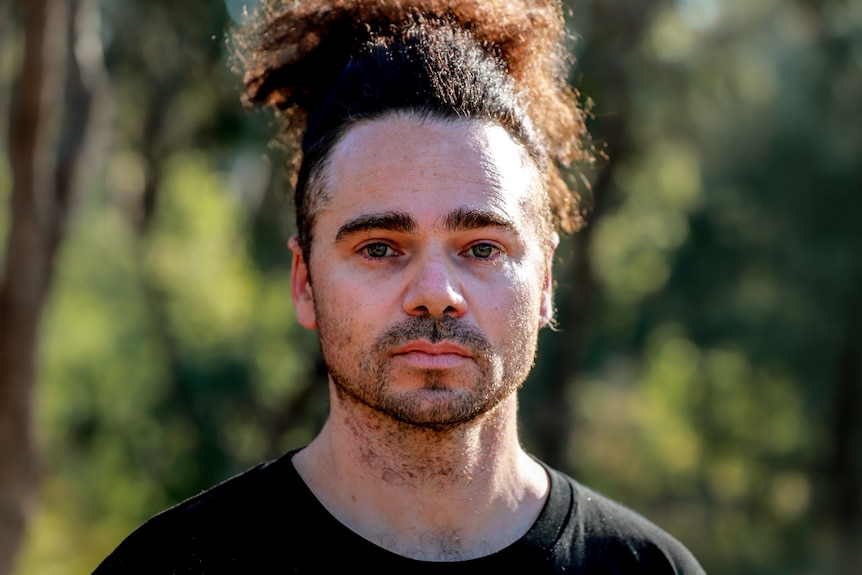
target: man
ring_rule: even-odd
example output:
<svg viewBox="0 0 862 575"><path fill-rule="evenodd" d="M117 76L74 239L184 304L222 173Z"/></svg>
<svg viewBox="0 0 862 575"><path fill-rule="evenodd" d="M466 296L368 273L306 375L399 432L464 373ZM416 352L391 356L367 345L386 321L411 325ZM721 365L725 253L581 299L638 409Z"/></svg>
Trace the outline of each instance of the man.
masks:
<svg viewBox="0 0 862 575"><path fill-rule="evenodd" d="M426 573L495 571L538 573L703 573L699 564L681 544L643 518L593 492L524 453L517 435L517 393L533 363L538 331L553 319L551 262L558 231L576 225L572 199L559 178L559 163L578 157L579 150L564 143L583 122L575 101L553 75L553 45L562 29L559 7L553 2L379 2L268 3L244 61L249 100L272 103L287 114L286 134L301 137L302 161L296 182L297 234L288 244L293 252L292 297L300 324L317 332L329 374L330 414L320 434L307 446L247 472L150 520L105 560L96 573L326 572L361 571ZM546 112L555 106L565 130L555 132Z"/></svg>

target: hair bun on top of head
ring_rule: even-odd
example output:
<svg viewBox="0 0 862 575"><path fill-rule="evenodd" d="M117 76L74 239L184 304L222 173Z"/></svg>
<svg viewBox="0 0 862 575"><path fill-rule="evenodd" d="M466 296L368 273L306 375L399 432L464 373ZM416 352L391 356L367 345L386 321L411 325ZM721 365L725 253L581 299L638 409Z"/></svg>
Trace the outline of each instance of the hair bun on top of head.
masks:
<svg viewBox="0 0 862 575"><path fill-rule="evenodd" d="M394 57L384 49L389 42L402 44L395 56L409 59L422 58L427 42L418 53L409 46L413 40L430 29L438 44L457 45L449 55L425 65L437 68L459 67L458 57L480 51L491 64L480 64L477 70L498 70L504 81L471 82L483 90L482 99L497 92L512 92L525 115L525 138L541 142L541 163L547 163L548 189L555 225L564 232L578 228L581 216L572 190L566 184L559 168L566 170L572 163L589 159L584 113L573 90L568 86L564 20L558 0L264 0L247 23L232 36L235 57L246 87L243 99L248 104L261 104L273 107L286 122L283 135L292 147L297 147L304 131L315 132L334 122L330 107L332 98L344 98L353 111L369 104L366 97L360 105L351 100L356 94L333 95L342 88L347 67L357 58L365 58L365 64L384 69L374 59ZM420 83L407 87L415 92L435 91L447 71L433 69L427 85ZM391 91L405 85L403 81L390 81L379 90ZM406 98L403 107L427 108L424 102ZM460 115L456 105L447 101L445 105ZM445 86L435 97L446 97ZM396 96L385 95L391 106ZM471 68L462 77L475 76ZM506 125L517 137L519 130ZM462 50L457 44L472 44ZM308 141L301 147L308 153ZM480 73L495 76L495 71Z"/></svg>

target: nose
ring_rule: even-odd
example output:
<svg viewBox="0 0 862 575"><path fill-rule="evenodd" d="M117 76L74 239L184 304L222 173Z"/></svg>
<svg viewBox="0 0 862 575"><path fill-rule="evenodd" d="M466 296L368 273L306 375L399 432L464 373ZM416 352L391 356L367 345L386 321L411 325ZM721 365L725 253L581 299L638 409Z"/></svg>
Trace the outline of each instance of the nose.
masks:
<svg viewBox="0 0 862 575"><path fill-rule="evenodd" d="M427 314L435 316L447 314L457 317L463 316L466 312L466 302L457 278L456 264L448 259L445 254L429 254L411 262L410 284L406 292L403 305L404 311L410 315L422 315Z"/></svg>

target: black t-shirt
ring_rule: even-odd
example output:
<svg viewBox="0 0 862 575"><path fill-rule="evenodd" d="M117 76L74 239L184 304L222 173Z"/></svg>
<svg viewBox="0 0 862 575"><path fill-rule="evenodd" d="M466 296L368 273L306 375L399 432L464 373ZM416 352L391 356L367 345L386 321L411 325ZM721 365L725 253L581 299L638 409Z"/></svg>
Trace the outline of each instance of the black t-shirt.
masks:
<svg viewBox="0 0 862 575"><path fill-rule="evenodd" d="M523 573L701 575L705 573L692 555L674 538L634 512L590 490L561 473L546 467L551 479L549 498L535 523L523 537L505 549L486 557L460 562L431 562L409 559L390 552L362 538L335 519L314 496L292 466L292 451L279 459L251 469L156 516L132 533L96 570L94 575L123 573L170 574L251 573L344 573L477 574L487 570L499 573Z"/></svg>

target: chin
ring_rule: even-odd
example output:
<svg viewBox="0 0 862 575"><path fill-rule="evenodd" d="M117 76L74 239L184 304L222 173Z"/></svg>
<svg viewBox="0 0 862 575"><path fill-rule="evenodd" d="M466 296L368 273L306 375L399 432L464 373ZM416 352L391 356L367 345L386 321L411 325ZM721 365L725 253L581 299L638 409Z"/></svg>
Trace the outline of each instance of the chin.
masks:
<svg viewBox="0 0 862 575"><path fill-rule="evenodd" d="M444 428L449 429L471 423L494 409L506 396L491 399L487 396L477 397L468 391L453 389L439 383L411 392L405 392L396 396L389 396L372 408L398 422L418 427L440 429Z"/></svg>

